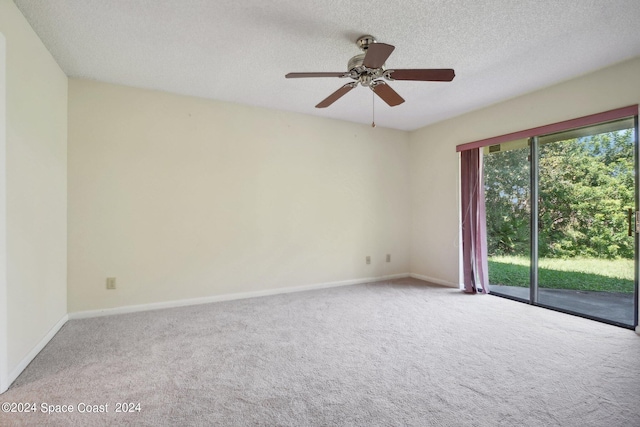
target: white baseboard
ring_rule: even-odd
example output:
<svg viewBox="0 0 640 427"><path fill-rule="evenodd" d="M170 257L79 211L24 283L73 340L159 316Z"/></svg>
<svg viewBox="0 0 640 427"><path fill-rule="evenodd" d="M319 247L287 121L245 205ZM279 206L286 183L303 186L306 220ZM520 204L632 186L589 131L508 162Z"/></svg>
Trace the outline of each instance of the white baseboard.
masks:
<svg viewBox="0 0 640 427"><path fill-rule="evenodd" d="M7 382L3 382L0 393L4 393L9 387L40 352L58 332L62 327L68 321L69 317L68 315L64 315L47 333L40 341L19 363L8 375Z"/></svg>
<svg viewBox="0 0 640 427"><path fill-rule="evenodd" d="M639 325L635 327L635 330L636 334L640 335L640 325Z"/></svg>
<svg viewBox="0 0 640 427"><path fill-rule="evenodd" d="M440 279L428 276L411 273L409 276L413 278L414 278L432 283L441 285L454 288L461 289L461 288L460 284L458 284Z"/></svg>
<svg viewBox="0 0 640 427"><path fill-rule="evenodd" d="M391 275L332 282L299 286L295 287L279 288L256 291L217 295L197 298L126 306L104 309L92 310L69 313L69 319L81 319L145 311L186 306L241 299L297 292L343 286L410 277L410 273L400 273Z"/></svg>

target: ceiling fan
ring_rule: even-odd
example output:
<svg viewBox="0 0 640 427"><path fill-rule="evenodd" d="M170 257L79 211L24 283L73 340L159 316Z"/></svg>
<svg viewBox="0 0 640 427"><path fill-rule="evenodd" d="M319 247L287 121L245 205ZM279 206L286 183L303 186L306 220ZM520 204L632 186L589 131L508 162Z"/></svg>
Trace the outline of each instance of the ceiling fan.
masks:
<svg viewBox="0 0 640 427"><path fill-rule="evenodd" d="M356 44L364 53L356 55L348 61L348 72L299 72L289 73L284 77L289 78L329 77L350 78L354 80L347 83L316 105L316 108L326 108L357 86L359 82L363 86L368 87L391 107L401 104L405 101L400 95L387 84L384 80L392 81L397 80L428 81L452 81L455 76L454 69L385 69L385 62L396 47L383 43L378 43L372 35L363 35L357 39Z"/></svg>

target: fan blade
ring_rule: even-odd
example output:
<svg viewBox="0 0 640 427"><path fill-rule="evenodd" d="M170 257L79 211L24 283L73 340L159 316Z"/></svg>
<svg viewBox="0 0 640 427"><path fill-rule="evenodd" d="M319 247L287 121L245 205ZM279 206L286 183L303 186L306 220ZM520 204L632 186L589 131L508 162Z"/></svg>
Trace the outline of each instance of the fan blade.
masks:
<svg viewBox="0 0 640 427"><path fill-rule="evenodd" d="M321 77L344 77L349 76L344 72L308 72L296 73L294 72L286 74L285 78L298 78Z"/></svg>
<svg viewBox="0 0 640 427"><path fill-rule="evenodd" d="M389 75L392 80L402 80L425 81L451 81L455 76L454 69L399 69L397 70L389 70Z"/></svg>
<svg viewBox="0 0 640 427"><path fill-rule="evenodd" d="M358 83L352 82L346 84L326 98L314 107L319 108L324 108L328 107L355 87Z"/></svg>
<svg viewBox="0 0 640 427"><path fill-rule="evenodd" d="M388 44L382 43L373 43L368 46L364 60L363 59L363 64L365 67L374 69L382 67L388 58L395 48L394 46Z"/></svg>
<svg viewBox="0 0 640 427"><path fill-rule="evenodd" d="M383 82L379 82L378 84L372 87L373 91L390 106L396 106L406 101L399 95L399 94L388 85Z"/></svg>

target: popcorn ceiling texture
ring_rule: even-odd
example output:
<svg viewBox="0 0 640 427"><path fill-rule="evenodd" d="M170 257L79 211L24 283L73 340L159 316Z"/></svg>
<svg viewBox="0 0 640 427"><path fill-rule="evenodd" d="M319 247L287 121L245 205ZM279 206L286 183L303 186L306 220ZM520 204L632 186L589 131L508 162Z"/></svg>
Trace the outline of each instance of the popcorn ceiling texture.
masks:
<svg viewBox="0 0 640 427"><path fill-rule="evenodd" d="M372 93L361 86L325 110L314 109L315 105L346 82L337 78L286 80L284 74L296 71L346 71L348 58L360 52L353 42L360 35L370 33L382 42L397 46L387 63L388 68L455 68L457 76L452 83L394 82L393 86L407 102L393 109L377 99L376 123L380 126L411 130L592 71L640 55L640 37L637 30L640 11L636 0L408 0L398 3L385 0L330 0L320 1L281 0L277 2L224 0L60 0L45 2L38 0L14 0L64 71L71 77L79 77L108 82L365 123L370 123Z"/></svg>

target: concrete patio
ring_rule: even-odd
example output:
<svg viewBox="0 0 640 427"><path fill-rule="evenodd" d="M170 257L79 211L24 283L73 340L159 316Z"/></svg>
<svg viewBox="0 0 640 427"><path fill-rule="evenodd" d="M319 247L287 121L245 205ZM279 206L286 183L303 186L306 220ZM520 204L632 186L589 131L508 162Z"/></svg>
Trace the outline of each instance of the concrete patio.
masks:
<svg viewBox="0 0 640 427"><path fill-rule="evenodd" d="M566 290L560 289L549 289L539 288L538 304L591 317L597 318L629 327L635 326L634 312L635 314L634 294L623 293ZM490 285L490 293L528 301L530 288L499 285Z"/></svg>

